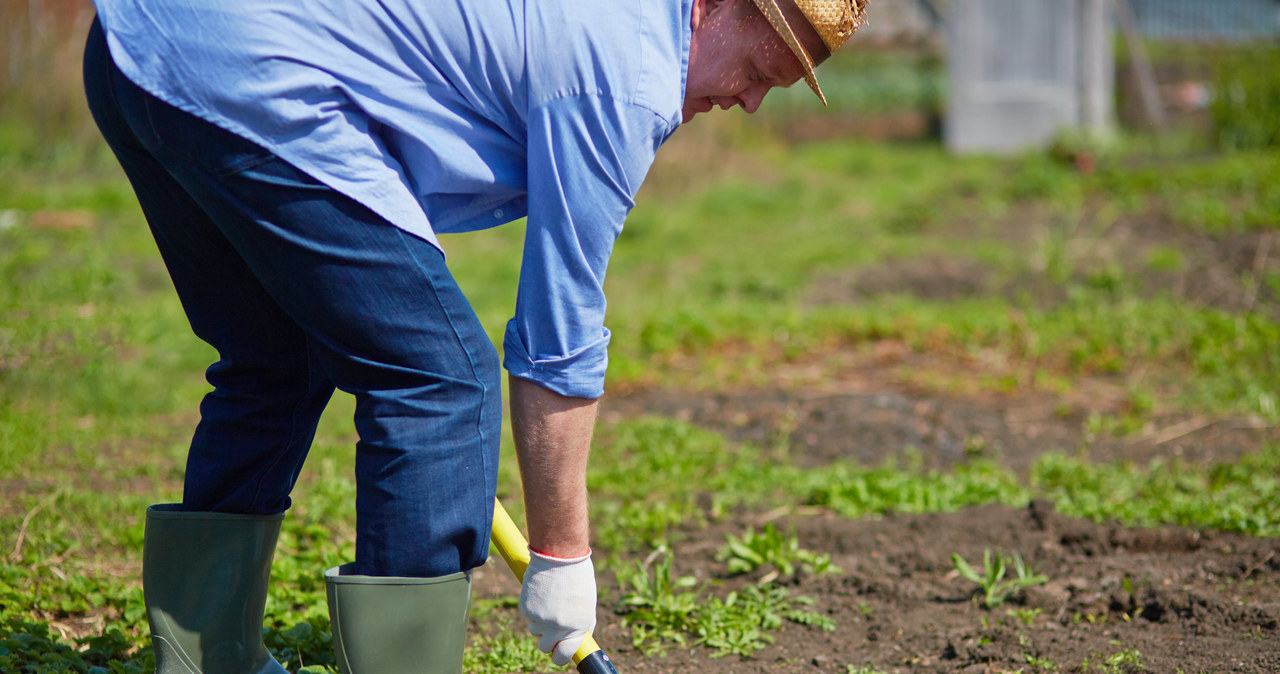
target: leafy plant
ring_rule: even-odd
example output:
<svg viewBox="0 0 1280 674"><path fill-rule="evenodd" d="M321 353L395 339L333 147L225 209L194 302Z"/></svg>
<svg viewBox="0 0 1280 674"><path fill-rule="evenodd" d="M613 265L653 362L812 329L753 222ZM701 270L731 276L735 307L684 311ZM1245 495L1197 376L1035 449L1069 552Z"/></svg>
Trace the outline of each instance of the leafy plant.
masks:
<svg viewBox="0 0 1280 674"><path fill-rule="evenodd" d="M982 591L983 605L987 608L993 608L1000 605L1014 593L1024 588L1045 583L1049 577L1042 575L1033 575L1029 573L1023 560L1019 554L1005 555L1001 550L994 553L988 547L983 554L983 572L979 575L959 553L952 553L952 561L958 573L965 578L977 584ZM1016 577L1005 578L1010 563L1015 571Z"/></svg>
<svg viewBox="0 0 1280 674"><path fill-rule="evenodd" d="M1080 670L1084 672L1097 671L1106 674L1120 674L1126 670L1126 665L1136 668L1141 669L1141 653L1136 649L1127 649L1102 658L1100 662L1091 663L1087 656L1083 661Z"/></svg>
<svg viewBox="0 0 1280 674"><path fill-rule="evenodd" d="M310 622L298 622L287 630L273 629L265 629L263 633L264 643L277 661L290 670L311 667L336 667L335 659L332 648L332 640L328 620L324 619L322 624L314 624Z"/></svg>
<svg viewBox="0 0 1280 674"><path fill-rule="evenodd" d="M546 671L549 665L548 657L536 648L536 641L522 634L512 632L501 634L495 637L481 636L471 639L468 647L464 654L464 671L479 674L505 674L513 672L539 672Z"/></svg>
<svg viewBox="0 0 1280 674"><path fill-rule="evenodd" d="M81 674L140 674L154 668L152 652L149 647L135 651L133 644L123 634L113 630L101 635L78 640L74 646L52 635L47 624L10 616L0 623L0 672L19 674L43 674L47 672L75 672Z"/></svg>
<svg viewBox="0 0 1280 674"><path fill-rule="evenodd" d="M643 565L637 565L624 584L632 589L623 598L622 603L631 609L623 619L623 625L632 628L632 645L648 654L661 651L663 642L686 643L686 634L695 631L694 615L698 604L698 591L689 591L698 584L693 576L671 577L672 556L660 547L658 561L652 573L646 570Z"/></svg>
<svg viewBox="0 0 1280 674"><path fill-rule="evenodd" d="M623 599L623 604L632 608L623 618L623 625L632 628L632 645L648 655L661 653L669 643L707 646L715 651L712 658L732 654L748 656L773 641L771 632L786 620L829 631L835 628L834 620L808 609L814 603L811 598L795 595L786 587L775 585L750 585L723 598L699 599L707 589L707 584L699 584L693 577L684 576L673 579L671 573L672 556L666 550L658 550L660 559L651 572L642 565L637 566L625 582L632 590Z"/></svg>
<svg viewBox="0 0 1280 674"><path fill-rule="evenodd" d="M730 592L726 599L713 598L699 612L696 628L698 639L693 643L706 645L717 650L711 657L719 657L730 654L748 656L773 641L769 631L777 628L786 620L828 631L835 630L835 623L832 619L809 610L813 603L811 598L792 594L789 589L775 585L751 585L738 592Z"/></svg>
<svg viewBox="0 0 1280 674"><path fill-rule="evenodd" d="M813 575L822 575L841 572L840 568L832 563L829 554L820 554L801 548L794 531L789 535L783 535L773 523L768 523L761 531L747 530L740 539L732 534L726 535L727 543L717 552L716 561L727 562L729 574L734 575L748 574L766 565L772 566L776 573L786 577L794 576L800 570Z"/></svg>
<svg viewBox="0 0 1280 674"><path fill-rule="evenodd" d="M1024 654L1024 658L1027 664L1038 669L1045 671L1058 671L1058 665L1050 659L1042 657L1034 656L1030 654Z"/></svg>
<svg viewBox="0 0 1280 674"><path fill-rule="evenodd" d="M1010 609L1006 612L1012 616L1016 617L1021 623L1027 626L1031 626L1037 617L1042 613L1042 608L1018 608Z"/></svg>

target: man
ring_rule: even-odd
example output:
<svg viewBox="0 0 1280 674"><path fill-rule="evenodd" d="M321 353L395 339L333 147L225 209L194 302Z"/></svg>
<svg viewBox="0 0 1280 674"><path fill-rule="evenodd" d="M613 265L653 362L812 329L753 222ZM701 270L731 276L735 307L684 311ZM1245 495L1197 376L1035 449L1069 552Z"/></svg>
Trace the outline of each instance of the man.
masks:
<svg viewBox="0 0 1280 674"><path fill-rule="evenodd" d="M768 90L804 79L820 95L813 71L863 23L861 0L658 0L380 0L95 0L99 11L85 54L86 90L94 116L133 185L195 334L219 350L187 462L183 502L149 508L142 575L160 672L280 672L260 642L261 616L276 535L320 416L335 387L356 397L357 558L325 573L339 665L346 672L460 671L471 569L487 559L501 417L498 356L449 273L435 234L473 230L529 217L517 305L504 339L512 424L520 463L533 561L525 578L520 607L542 649L564 665L595 623L595 587L589 547L585 479L588 448L606 365L603 282L608 255L657 148L683 122L714 107L756 110Z"/></svg>

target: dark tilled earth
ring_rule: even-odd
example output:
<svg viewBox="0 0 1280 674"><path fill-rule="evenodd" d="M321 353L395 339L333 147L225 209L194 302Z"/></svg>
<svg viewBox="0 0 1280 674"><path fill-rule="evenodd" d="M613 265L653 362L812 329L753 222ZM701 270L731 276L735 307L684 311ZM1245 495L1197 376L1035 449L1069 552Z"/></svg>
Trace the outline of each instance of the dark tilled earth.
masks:
<svg viewBox="0 0 1280 674"><path fill-rule="evenodd" d="M1050 502L1038 501L1023 509L989 505L946 514L898 514L853 520L818 511L782 515L747 509L723 518L708 529L684 532L673 542L674 574L721 579L721 593L752 579L725 579L725 565L713 558L727 535L771 520L785 531L794 527L803 548L829 553L843 574L785 579L795 590L816 600L815 609L835 619L835 632L789 623L775 634L776 641L752 657L713 657L710 648L672 646L663 657L646 657L631 646L610 574L605 574L597 635L622 672L1042 672L1280 672L1280 540L1174 528L1146 529L1074 519L1057 513ZM1246 420L1178 417L1135 438L1084 438L1080 421L1053 411L1063 406L1039 395L951 397L908 390L887 383L881 391L797 393L779 390L702 393L645 389L606 399L604 422L648 413L680 417L744 441L763 442L788 432L796 461L815 470L839 457L880 462L895 448L913 445L939 466L964 455L964 438L982 434L1000 444L999 457L1012 467L1026 467L1044 450L1082 448L1101 459L1141 458L1178 452L1191 461L1226 461L1277 439L1275 429L1255 428ZM974 601L973 584L956 575L950 556L955 551L977 566L986 547L1019 554L1049 582L1015 594L1007 604L987 610ZM505 570L493 566L477 577L480 596L518 592Z"/></svg>

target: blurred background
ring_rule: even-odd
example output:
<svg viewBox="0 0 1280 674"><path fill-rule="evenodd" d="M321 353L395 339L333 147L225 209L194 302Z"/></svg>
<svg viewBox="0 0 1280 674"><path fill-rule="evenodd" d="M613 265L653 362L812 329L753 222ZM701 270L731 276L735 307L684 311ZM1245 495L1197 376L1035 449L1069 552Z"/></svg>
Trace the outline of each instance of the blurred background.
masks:
<svg viewBox="0 0 1280 674"><path fill-rule="evenodd" d="M1280 34L1280 1L1267 0L878 0L872 3L871 22L848 47L821 68L821 78L831 104L824 110L801 88L773 94L762 111L774 131L792 142L849 135L880 140L937 140L958 151L1014 151L1045 145L1066 127L1096 132L1190 133L1224 147L1274 146L1280 137L1280 72L1274 59ZM65 168L94 166L103 151L82 102L78 58L93 11L89 0L4 0L0 5L0 153L6 161L50 163Z"/></svg>

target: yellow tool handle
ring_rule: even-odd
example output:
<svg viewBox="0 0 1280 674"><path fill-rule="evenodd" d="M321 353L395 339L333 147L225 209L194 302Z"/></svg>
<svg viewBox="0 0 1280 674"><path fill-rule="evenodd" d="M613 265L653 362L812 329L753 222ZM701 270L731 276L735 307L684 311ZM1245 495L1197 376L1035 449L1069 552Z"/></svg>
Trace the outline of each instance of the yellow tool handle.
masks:
<svg viewBox="0 0 1280 674"><path fill-rule="evenodd" d="M517 579L522 582L530 560L528 544L523 534L499 501L495 498L495 504L492 531L492 540L495 546ZM589 633L573 657L573 663L579 664L593 654L602 650Z"/></svg>

